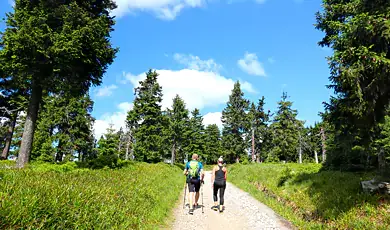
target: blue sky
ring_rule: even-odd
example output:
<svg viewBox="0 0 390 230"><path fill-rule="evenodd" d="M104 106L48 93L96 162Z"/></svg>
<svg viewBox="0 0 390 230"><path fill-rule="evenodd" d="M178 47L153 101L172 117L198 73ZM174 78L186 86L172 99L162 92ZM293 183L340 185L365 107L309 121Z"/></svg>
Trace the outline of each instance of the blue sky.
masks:
<svg viewBox="0 0 390 230"><path fill-rule="evenodd" d="M287 91L294 108L298 110L298 118L304 120L310 125L319 120L318 112L323 110L322 102L328 100L331 92L324 86L328 84L329 71L325 57L332 54L330 49L323 49L316 44L324 35L314 28L315 12L321 9L321 0L117 0L118 9L113 12L118 18L112 37L113 44L121 49L104 77L102 86L91 89L91 96L95 102L93 115L96 119L95 134L99 137L112 122L117 129L123 125L126 114L134 98L133 90L138 81L142 79L149 68L156 69L160 74L159 81L163 88L164 97L163 106L171 106L172 97L177 94L183 97L190 109L200 108L206 124L216 123L221 126L220 117L236 80L240 80L246 97L254 102L264 95L266 99L266 109L275 110L283 90ZM12 10L11 5L5 1L0 2L0 15Z"/></svg>

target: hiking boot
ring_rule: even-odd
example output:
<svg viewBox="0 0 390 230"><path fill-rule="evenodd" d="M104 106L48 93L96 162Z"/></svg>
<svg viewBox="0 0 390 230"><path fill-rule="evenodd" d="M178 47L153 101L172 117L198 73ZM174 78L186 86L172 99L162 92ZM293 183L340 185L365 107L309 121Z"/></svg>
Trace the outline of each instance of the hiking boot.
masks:
<svg viewBox="0 0 390 230"><path fill-rule="evenodd" d="M189 214L193 215L194 209L189 209Z"/></svg>

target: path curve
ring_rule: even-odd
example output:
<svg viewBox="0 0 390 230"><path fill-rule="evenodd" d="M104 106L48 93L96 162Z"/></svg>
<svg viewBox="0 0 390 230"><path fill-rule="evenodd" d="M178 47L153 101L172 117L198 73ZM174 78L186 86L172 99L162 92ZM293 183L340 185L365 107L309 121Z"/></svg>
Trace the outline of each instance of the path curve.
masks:
<svg viewBox="0 0 390 230"><path fill-rule="evenodd" d="M205 175L204 196L204 212L202 215L202 208L196 208L193 215L188 214L188 205L183 210L184 183L183 186L183 192L179 206L174 210L175 219L171 229L178 230L190 230L211 229L216 230L221 229L225 230L232 229L246 229L250 230L255 229L293 229L292 225L278 215L270 208L256 200L247 193L228 182L225 193L225 211L221 213L212 210L211 207L213 204L212 190L210 182L211 180L211 172L207 171ZM199 205L203 204L201 196L199 200ZM189 203L187 199L185 203Z"/></svg>

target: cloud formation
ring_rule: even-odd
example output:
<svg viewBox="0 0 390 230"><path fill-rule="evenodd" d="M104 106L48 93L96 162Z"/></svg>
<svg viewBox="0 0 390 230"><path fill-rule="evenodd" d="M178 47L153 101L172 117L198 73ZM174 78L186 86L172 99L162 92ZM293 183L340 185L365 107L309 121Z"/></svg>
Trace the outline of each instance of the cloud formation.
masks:
<svg viewBox="0 0 390 230"><path fill-rule="evenodd" d="M186 107L190 110L197 108L201 110L205 108L215 108L226 103L233 88L235 80L225 77L218 73L222 66L212 59L204 60L196 56L181 54L175 54L173 58L179 63L183 64L186 68L179 70L173 70L161 69L156 71L159 75L157 79L163 91L162 110L171 107L173 98L178 94L186 103ZM113 123L115 128L119 129L124 123L128 110L133 107L131 103L126 102L118 105L118 111L114 113L108 113L103 115L100 119L96 121L95 128L96 137L99 138L101 133L104 133L110 123ZM128 73L123 73L124 83L129 83L135 88L139 86L139 82L146 78L145 72L136 74ZM221 116L221 112L212 112L204 115L204 125L216 124L222 129ZM249 93L257 93L251 83L244 81L240 81L242 90Z"/></svg>
<svg viewBox="0 0 390 230"><path fill-rule="evenodd" d="M205 126L213 124L215 124L220 128L218 129L222 130L222 123L221 119L222 117L222 113L220 112L212 112L205 114L203 117L203 123Z"/></svg>
<svg viewBox="0 0 390 230"><path fill-rule="evenodd" d="M112 85L108 86L102 86L102 87L95 90L95 96L99 97L103 97L112 95L113 91L114 90L118 88L116 85Z"/></svg>
<svg viewBox="0 0 390 230"><path fill-rule="evenodd" d="M100 118L95 120L94 127L94 134L96 139L99 139L106 131L110 124L113 124L113 128L118 131L122 126L123 130L126 127L125 122L127 116L127 112L133 107L133 104L129 102L123 102L117 105L118 111L111 113L107 113L103 114Z"/></svg>
<svg viewBox="0 0 390 230"><path fill-rule="evenodd" d="M116 4L119 7L112 12L115 16L121 17L128 13L135 13L140 11L149 12L153 14L157 17L164 20L172 20L176 18L183 9L188 8L198 8L203 6L206 4L206 0L115 0Z"/></svg>
<svg viewBox="0 0 390 230"><path fill-rule="evenodd" d="M187 108L191 110L195 108L202 109L206 107L214 107L226 103L233 88L235 81L224 77L214 72L208 72L191 69L183 69L178 71L172 70L155 70L159 74L158 81L163 90L163 95L162 108L171 107L173 99L177 93L186 103ZM134 87L138 87L140 81L144 80L147 74L143 73L136 75L129 73L124 76ZM251 93L255 92L253 86L248 82L242 82L241 86L243 90Z"/></svg>
<svg viewBox="0 0 390 230"><path fill-rule="evenodd" d="M265 70L264 69L262 63L259 62L258 59L257 55L254 53L250 53L246 52L243 58L238 60L237 63L240 69L250 75L261 76L266 76Z"/></svg>

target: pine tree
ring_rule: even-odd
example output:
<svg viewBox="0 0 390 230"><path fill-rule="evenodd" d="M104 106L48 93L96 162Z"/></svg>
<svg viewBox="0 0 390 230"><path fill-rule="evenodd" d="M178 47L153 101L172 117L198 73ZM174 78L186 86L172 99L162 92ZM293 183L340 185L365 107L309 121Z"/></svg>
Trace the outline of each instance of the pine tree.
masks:
<svg viewBox="0 0 390 230"><path fill-rule="evenodd" d="M169 122L170 137L171 149L171 164L173 165L177 159L184 159L184 153L183 148L185 148L185 142L189 127L188 128L189 122L189 113L185 106L185 102L177 94L173 100L172 110L168 110Z"/></svg>
<svg viewBox="0 0 390 230"><path fill-rule="evenodd" d="M270 153L267 160L270 161L281 160L292 161L296 161L298 158L298 156L300 145L301 130L303 126L302 122L298 121L296 118L297 114L297 110L292 109L292 102L287 100L287 93L283 92L282 100L278 102L278 110L271 126L272 134L273 136L272 141L274 146Z"/></svg>
<svg viewBox="0 0 390 230"><path fill-rule="evenodd" d="M111 47L109 37L115 23L110 11L117 7L112 0L90 2L86 1L42 1L16 0L14 6L14 12L7 14L6 28L0 39L0 63L3 63L1 69L1 78L10 78L13 84L12 89L24 88L29 92L29 99L23 136L17 163L17 167L23 167L29 160L32 147L39 107L43 97L49 93L70 92L76 96L83 95L88 91L91 85L99 85L108 66L113 60L118 50Z"/></svg>
<svg viewBox="0 0 390 230"><path fill-rule="evenodd" d="M249 101L244 98L244 94L241 90L238 80L234 85L234 87L227 103L227 107L223 110L222 114L223 132L223 145L227 152L227 161L233 162L234 161L239 162L240 159L246 159L247 157L246 148L247 150L247 145L245 140L245 136L249 128L249 124L246 112L247 112L249 105Z"/></svg>
<svg viewBox="0 0 390 230"><path fill-rule="evenodd" d="M204 150L206 161L207 164L211 164L216 162L219 157L219 156L223 156L222 145L221 138L221 134L219 129L217 125L215 124L211 124L206 127L204 137Z"/></svg>
<svg viewBox="0 0 390 230"><path fill-rule="evenodd" d="M128 112L127 121L128 127L135 131L133 133L135 140L134 145L134 156L136 160L148 162L156 162L160 161L164 153L163 148L161 148L163 140L162 133L164 131L162 111L161 112L162 89L157 80L158 75L155 71L149 70L146 74L146 79L140 82L140 86L135 89L135 97L133 109Z"/></svg>

